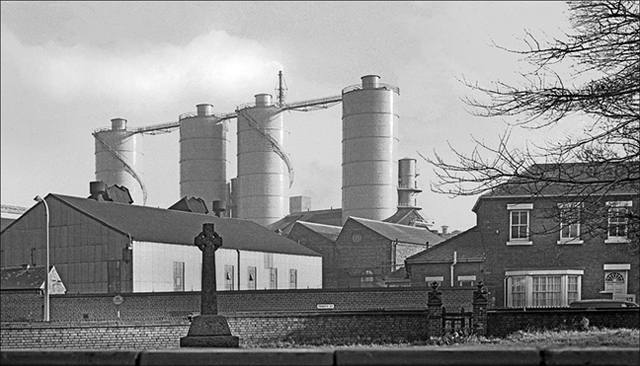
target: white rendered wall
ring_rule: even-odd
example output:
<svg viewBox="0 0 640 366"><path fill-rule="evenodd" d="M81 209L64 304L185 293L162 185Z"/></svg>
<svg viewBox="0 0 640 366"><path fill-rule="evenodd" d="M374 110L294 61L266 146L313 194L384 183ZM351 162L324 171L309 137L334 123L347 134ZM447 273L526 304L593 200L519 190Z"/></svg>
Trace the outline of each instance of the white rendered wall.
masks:
<svg viewBox="0 0 640 366"><path fill-rule="evenodd" d="M133 292L167 292L174 291L173 282L173 261L185 262L185 291L201 291L201 281L202 253L196 246L192 246L144 242L134 242L133 249ZM297 269L297 289L316 288L322 288L322 258L318 257L273 253L273 266L278 269L278 289L290 289L289 269ZM248 286L248 267L256 267L256 289L270 289L269 272L265 258L268 254L262 252L240 251L240 290L246 290ZM238 252L234 249L222 248L216 251L216 274L217 290L226 291L225 265L234 265L234 287L237 291L238 277Z"/></svg>

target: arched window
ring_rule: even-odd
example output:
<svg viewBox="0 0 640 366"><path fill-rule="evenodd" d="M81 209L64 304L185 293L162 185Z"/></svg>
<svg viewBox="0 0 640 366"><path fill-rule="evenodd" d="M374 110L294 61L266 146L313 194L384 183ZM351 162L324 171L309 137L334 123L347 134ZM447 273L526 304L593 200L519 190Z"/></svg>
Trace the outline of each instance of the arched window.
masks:
<svg viewBox="0 0 640 366"><path fill-rule="evenodd" d="M372 286L374 279L374 275L372 271L370 270L363 270L360 275L360 279L361 287L363 287Z"/></svg>
<svg viewBox="0 0 640 366"><path fill-rule="evenodd" d="M608 272L605 277L605 291L610 292L616 294L626 294L626 283L625 277L622 273L618 272Z"/></svg>

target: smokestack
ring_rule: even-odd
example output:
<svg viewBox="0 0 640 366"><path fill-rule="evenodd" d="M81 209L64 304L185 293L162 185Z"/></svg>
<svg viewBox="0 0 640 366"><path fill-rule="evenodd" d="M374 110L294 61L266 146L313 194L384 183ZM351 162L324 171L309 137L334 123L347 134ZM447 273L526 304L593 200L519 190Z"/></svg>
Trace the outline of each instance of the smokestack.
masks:
<svg viewBox="0 0 640 366"><path fill-rule="evenodd" d="M98 201L104 201L104 197L103 196L106 192L107 189L106 184L104 181L94 181L90 182L90 197L88 198Z"/></svg>

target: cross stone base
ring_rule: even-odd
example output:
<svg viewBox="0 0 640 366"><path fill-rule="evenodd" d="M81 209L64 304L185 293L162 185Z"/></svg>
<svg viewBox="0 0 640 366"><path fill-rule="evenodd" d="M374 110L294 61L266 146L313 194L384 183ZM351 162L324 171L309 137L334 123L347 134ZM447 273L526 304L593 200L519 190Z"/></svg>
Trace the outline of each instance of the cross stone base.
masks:
<svg viewBox="0 0 640 366"><path fill-rule="evenodd" d="M226 319L225 317L218 315L199 315L194 317L186 337L180 338L180 347L216 347L239 348L239 337L232 336Z"/></svg>

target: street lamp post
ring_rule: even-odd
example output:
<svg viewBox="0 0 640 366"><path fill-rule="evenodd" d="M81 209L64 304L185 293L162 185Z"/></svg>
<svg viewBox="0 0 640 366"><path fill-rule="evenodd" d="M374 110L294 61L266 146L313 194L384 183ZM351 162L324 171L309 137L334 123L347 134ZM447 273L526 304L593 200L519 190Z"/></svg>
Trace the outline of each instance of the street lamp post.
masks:
<svg viewBox="0 0 640 366"><path fill-rule="evenodd" d="M45 272L44 299L44 321L47 322L50 320L50 297L49 284L50 280L49 275L50 258L49 237L49 210L48 205L44 199L38 195L34 199L35 201L43 203L45 208L46 224L46 263Z"/></svg>

